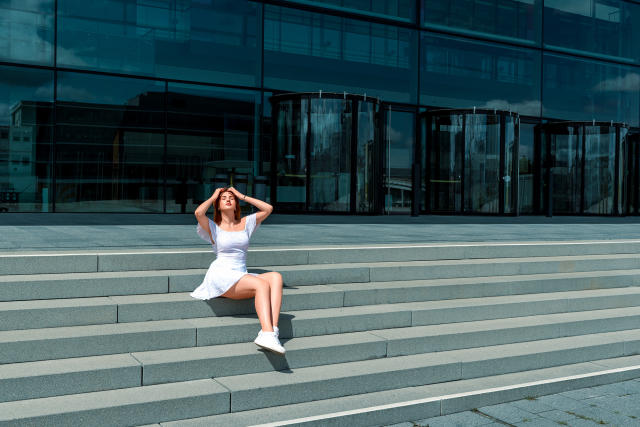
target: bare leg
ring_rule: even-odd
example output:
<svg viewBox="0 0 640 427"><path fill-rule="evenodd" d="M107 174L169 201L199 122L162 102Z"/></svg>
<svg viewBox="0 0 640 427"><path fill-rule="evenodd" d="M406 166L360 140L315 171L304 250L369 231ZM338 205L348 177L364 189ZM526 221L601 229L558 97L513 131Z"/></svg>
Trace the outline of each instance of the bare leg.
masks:
<svg viewBox="0 0 640 427"><path fill-rule="evenodd" d="M281 274L277 272L270 272L261 274L257 277L263 278L269 282L270 291L270 295L271 313L273 326L278 326L279 314L280 314L283 290L283 283Z"/></svg>
<svg viewBox="0 0 640 427"><path fill-rule="evenodd" d="M273 332L271 316L270 287L268 282L261 278L246 274L226 292L221 296L233 299L247 299L255 296L255 309L261 324L261 330L266 331Z"/></svg>

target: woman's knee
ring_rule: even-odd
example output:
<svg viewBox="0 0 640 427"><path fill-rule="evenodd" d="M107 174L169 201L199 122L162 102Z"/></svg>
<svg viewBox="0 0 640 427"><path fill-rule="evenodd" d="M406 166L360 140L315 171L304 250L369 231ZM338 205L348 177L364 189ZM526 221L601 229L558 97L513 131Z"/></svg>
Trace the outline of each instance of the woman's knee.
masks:
<svg viewBox="0 0 640 427"><path fill-rule="evenodd" d="M281 288L283 285L282 275L280 273L276 272L268 272L270 273L265 273L264 276L269 283L270 288L271 287L277 287Z"/></svg>

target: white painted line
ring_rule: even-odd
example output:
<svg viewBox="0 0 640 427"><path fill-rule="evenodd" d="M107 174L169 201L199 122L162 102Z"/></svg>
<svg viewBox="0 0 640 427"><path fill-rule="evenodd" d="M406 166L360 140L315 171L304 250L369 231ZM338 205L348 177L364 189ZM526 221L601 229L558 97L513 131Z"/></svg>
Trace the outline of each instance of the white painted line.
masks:
<svg viewBox="0 0 640 427"><path fill-rule="evenodd" d="M250 249L250 252L274 252L336 250L334 251L365 249L381 249L426 248L485 247L502 247L529 246L594 245L640 244L640 240L606 240L604 241L559 241L537 242L481 242L447 243L418 244L412 245L395 244L364 246L335 246L313 247L290 247L256 248ZM51 251L27 254L0 254L0 257L12 258L13 257L35 257L45 256L52 257L85 255L83 256L106 255L131 255L146 254L150 255L204 253L213 252L211 249L196 249L182 250L174 248L161 251L146 250L142 248L136 252L129 250L122 252L94 252L96 249L88 249L87 252L70 252L56 253Z"/></svg>
<svg viewBox="0 0 640 427"><path fill-rule="evenodd" d="M254 425L250 427L271 427L295 424L304 422L325 420L370 412L422 404L431 402L491 393L541 385L605 375L635 370L640 370L640 365L613 369L550 379L517 384L507 386L484 389L467 392L437 396L427 398L357 409L344 411L321 415L306 417L283 421L263 424Z"/></svg>

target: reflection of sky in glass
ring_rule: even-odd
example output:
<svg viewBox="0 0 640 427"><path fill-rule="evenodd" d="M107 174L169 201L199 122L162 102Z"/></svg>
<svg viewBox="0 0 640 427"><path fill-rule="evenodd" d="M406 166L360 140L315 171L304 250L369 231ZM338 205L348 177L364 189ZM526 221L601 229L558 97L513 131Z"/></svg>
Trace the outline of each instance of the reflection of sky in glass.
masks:
<svg viewBox="0 0 640 427"><path fill-rule="evenodd" d="M58 82L57 95L59 100L79 102L121 105L127 104L140 95L146 92L164 92L164 82L138 79L131 79L116 77L90 75L70 72L62 72L58 74Z"/></svg>
<svg viewBox="0 0 640 427"><path fill-rule="evenodd" d="M53 102L53 72L49 71L41 70L26 69L14 67L0 67L0 125L8 125L10 118L10 110L23 101L42 101Z"/></svg>

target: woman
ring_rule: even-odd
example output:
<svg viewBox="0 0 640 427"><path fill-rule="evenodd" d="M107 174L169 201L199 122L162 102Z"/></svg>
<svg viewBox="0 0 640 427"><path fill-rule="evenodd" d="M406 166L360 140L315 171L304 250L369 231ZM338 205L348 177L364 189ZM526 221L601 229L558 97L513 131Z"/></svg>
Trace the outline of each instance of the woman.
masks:
<svg viewBox="0 0 640 427"><path fill-rule="evenodd" d="M216 258L211 264L202 283L190 295L195 298L205 300L220 296L232 299L247 299L255 296L255 309L261 324L261 330L254 341L258 346L282 355L286 352L279 340L277 326L282 297L282 277L277 271L260 274L248 273L246 269L246 255L251 235L261 222L271 214L273 207L266 202L240 194L235 188L217 188L212 197L204 202L196 209L195 214L198 221L197 232L200 237L211 244L216 254ZM239 200L245 201L258 208L259 212L241 218ZM214 222L206 216L206 212L214 203Z"/></svg>

